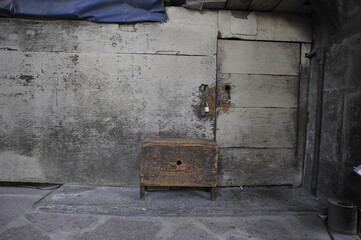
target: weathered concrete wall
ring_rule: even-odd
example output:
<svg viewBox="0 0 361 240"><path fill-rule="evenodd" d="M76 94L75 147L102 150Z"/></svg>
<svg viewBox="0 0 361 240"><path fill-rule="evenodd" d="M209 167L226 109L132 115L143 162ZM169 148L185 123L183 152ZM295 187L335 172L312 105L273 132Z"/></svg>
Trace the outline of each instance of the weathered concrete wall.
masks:
<svg viewBox="0 0 361 240"><path fill-rule="evenodd" d="M361 17L361 7L358 1L349 0L335 5L340 9L328 12L339 12L340 16L334 16L334 19L341 19L331 24L327 24L324 17L323 22L316 24L314 51L321 47L321 35L325 34L326 57L323 96L323 108L319 165L318 186L318 193L326 197L335 196L345 197L345 181L352 168L361 164L361 70L360 66L361 58L361 28L359 24ZM314 129L317 87L318 73L320 68L317 62L317 58L313 58L311 64L311 77L309 105L310 118L309 118L307 150L306 155L306 167L305 184L306 188L310 189L312 167L313 163ZM329 9L325 8L326 13Z"/></svg>
<svg viewBox="0 0 361 240"><path fill-rule="evenodd" d="M272 42L288 42L280 45L292 44L298 48L292 52L297 60L293 67L298 71L299 54L303 49L301 42L311 42L311 30L306 16L263 13L239 13L223 11L191 11L181 8L167 8L169 20L165 23L113 24L97 24L79 21L46 21L11 19L0 19L0 181L57 182L137 186L139 182L139 163L140 141L144 138L186 137L190 138L215 139L217 38L233 38ZM294 169L302 165L301 161L287 165L273 159L278 154L272 151L260 155L252 153L248 156L256 156L260 166L264 155L268 165L278 170L266 175L270 178L279 173L276 162ZM242 164L235 166L229 154L219 160L228 168L242 168L233 175L228 185L235 185L244 171L252 172ZM199 87L203 84L208 86L207 99L211 111L204 117L199 116L203 97ZM266 48L258 58L266 59L265 53L274 54ZM286 183L293 183L293 170L288 175ZM285 181L262 181L267 184L285 183ZM287 150L285 158L290 159L294 154ZM302 77L301 85L308 83L306 77ZM296 129L295 123L289 128ZM277 179L286 178L281 174Z"/></svg>
<svg viewBox="0 0 361 240"><path fill-rule="evenodd" d="M147 137L180 137L214 139L214 113L200 119L198 108L200 101L200 85L216 86L216 74L217 14L212 12L197 13L180 8L168 8L169 21L163 24L147 23L125 25L111 24L99 24L77 21L42 21L11 19L0 19L0 181L60 182L79 182L93 184L105 184L134 186L138 184L140 140Z"/></svg>

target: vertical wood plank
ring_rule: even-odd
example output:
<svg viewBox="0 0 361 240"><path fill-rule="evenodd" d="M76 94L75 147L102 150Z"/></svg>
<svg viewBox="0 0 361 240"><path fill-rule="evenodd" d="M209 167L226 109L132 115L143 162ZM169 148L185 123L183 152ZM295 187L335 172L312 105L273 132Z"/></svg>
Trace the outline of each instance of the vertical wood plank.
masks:
<svg viewBox="0 0 361 240"><path fill-rule="evenodd" d="M300 82L299 93L298 117L297 142L297 148L296 157L297 159L295 176L294 181L294 186L299 186L302 184L303 172L304 161L307 127L308 113L307 115L308 104L309 82L309 77L310 73L309 66L310 62L308 58L304 57L306 53L310 53L311 49L311 44L301 43L301 54L300 58L301 66Z"/></svg>

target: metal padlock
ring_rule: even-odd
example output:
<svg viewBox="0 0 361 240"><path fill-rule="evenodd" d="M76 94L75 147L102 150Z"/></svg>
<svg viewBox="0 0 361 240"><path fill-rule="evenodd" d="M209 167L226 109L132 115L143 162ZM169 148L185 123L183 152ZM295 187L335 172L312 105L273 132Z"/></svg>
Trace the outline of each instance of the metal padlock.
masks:
<svg viewBox="0 0 361 240"><path fill-rule="evenodd" d="M203 118L206 114L205 109L203 107L200 113L200 114Z"/></svg>
<svg viewBox="0 0 361 240"><path fill-rule="evenodd" d="M204 104L204 109L205 113L208 113L209 111L208 103L206 101Z"/></svg>

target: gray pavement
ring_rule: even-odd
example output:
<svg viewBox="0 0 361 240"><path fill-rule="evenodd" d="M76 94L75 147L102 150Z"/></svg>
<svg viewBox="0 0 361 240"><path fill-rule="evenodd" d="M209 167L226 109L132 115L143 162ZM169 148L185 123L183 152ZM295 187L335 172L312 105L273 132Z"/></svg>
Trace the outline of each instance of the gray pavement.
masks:
<svg viewBox="0 0 361 240"><path fill-rule="evenodd" d="M300 189L294 189L289 187L247 188L243 190L236 188L223 188L219 190L217 201L209 201L209 193L202 189L194 190L172 190L147 192L145 201L139 201L139 189L131 188L85 186L75 185L65 185L53 190L18 187L0 187L0 240L17 239L28 240L55 239L53 240L132 239L223 239L234 240L238 239L257 240L280 239L329 240L330 236L325 229L323 222L318 216L323 210L323 206L315 200L309 197ZM335 234L335 239L359 239L355 236L350 236Z"/></svg>

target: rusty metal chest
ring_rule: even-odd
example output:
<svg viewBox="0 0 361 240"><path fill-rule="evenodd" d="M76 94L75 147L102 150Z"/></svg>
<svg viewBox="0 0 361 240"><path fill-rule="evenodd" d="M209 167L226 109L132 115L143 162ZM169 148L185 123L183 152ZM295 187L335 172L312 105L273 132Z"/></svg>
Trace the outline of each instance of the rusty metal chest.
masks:
<svg viewBox="0 0 361 240"><path fill-rule="evenodd" d="M167 187L209 187L212 189L211 194L211 198L215 200L217 181L218 151L218 146L214 141L195 139L145 139L141 145L141 155L140 182L141 198L144 199L144 193L147 186Z"/></svg>

